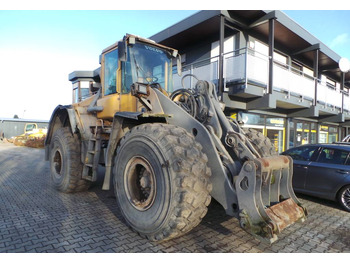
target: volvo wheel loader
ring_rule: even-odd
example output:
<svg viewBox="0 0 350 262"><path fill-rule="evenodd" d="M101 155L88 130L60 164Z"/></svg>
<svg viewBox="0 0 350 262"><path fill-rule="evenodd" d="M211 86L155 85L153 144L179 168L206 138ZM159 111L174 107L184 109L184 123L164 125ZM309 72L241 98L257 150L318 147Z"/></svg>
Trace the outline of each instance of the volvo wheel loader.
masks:
<svg viewBox="0 0 350 262"><path fill-rule="evenodd" d="M283 229L297 221L305 220L307 212L295 195L292 186L292 159L287 156L278 156L269 139L254 130L243 130L237 122L226 117L223 111L224 104L218 99L215 84L199 80L194 88L181 88L173 91L173 62L177 61L177 71L181 73L180 56L176 50L133 35L126 35L122 40L102 51L100 58L101 69L93 74L87 90L83 90L81 82L77 84L75 103L65 106L58 105L51 116L45 146L45 157L49 162L53 185L62 192L74 192L86 190L97 178L97 168L100 164L105 166L103 189L108 190L113 186L120 210L129 226L143 236L153 241L162 241L183 235L198 225L207 212L207 208L212 197L225 209L226 213L239 219L241 227L258 238L273 243ZM83 99L81 93L95 92L91 97ZM71 80L80 74L76 70L71 76ZM87 71L80 71L82 76Z"/></svg>

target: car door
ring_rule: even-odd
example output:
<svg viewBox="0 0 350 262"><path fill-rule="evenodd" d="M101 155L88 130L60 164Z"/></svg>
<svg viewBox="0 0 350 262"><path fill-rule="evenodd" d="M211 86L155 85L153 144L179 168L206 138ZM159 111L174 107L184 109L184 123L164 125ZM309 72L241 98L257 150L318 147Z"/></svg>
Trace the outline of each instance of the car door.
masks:
<svg viewBox="0 0 350 262"><path fill-rule="evenodd" d="M312 146L308 145L306 146L301 146L294 148L291 149L283 153L284 154L291 156L293 160L293 174L292 185L294 189L299 190L303 190L305 187L306 179L308 168L309 165L312 158L314 158L318 151L319 147L317 146Z"/></svg>
<svg viewBox="0 0 350 262"><path fill-rule="evenodd" d="M305 188L308 192L312 194L324 198L333 199L336 193L340 186L346 178L350 173L350 166L346 164L349 152L344 150L335 148L327 147L322 147L319 155L317 159L309 164L308 169Z"/></svg>

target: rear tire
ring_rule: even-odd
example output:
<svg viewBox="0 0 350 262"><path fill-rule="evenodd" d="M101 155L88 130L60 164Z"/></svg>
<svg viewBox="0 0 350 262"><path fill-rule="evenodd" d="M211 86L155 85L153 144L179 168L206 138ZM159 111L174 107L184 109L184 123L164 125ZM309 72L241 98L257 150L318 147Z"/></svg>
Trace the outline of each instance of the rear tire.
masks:
<svg viewBox="0 0 350 262"><path fill-rule="evenodd" d="M211 187L209 180L210 170L207 166L207 157L201 150L202 148L187 131L182 128L165 124L144 124L133 128L124 136L117 150L114 165L114 184L118 205L128 225L135 231L153 241L163 241L183 235L198 225L207 212L207 208L211 199L210 195Z"/></svg>
<svg viewBox="0 0 350 262"><path fill-rule="evenodd" d="M87 190L92 182L81 179L83 163L82 165L81 160L80 141L77 137L73 137L72 133L68 127L63 127L57 130L56 130L52 138L50 146L50 156L49 156L51 175L51 179L53 184L56 189L62 192L69 193L83 191Z"/></svg>

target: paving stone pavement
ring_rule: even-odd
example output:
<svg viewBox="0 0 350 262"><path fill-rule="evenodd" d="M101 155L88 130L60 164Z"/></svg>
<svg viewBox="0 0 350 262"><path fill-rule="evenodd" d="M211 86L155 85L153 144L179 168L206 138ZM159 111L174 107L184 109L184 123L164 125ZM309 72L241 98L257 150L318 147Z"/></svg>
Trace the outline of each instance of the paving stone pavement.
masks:
<svg viewBox="0 0 350 262"><path fill-rule="evenodd" d="M103 191L101 179L86 192L71 194L60 193L52 187L49 175L49 164L44 159L44 149L18 147L0 142L0 253L92 253L165 253L175 252L187 253L191 252L226 253L350 253L350 213L345 212L335 203L302 195L297 195L308 209L309 215L305 223L297 223L284 230L279 236L279 240L272 245L264 244L257 240L240 228L237 219L227 216L221 206L214 201L210 204L208 213L198 227L186 235L176 239L161 243L150 242L128 228L117 206L113 191ZM103 173L102 166L98 172Z"/></svg>

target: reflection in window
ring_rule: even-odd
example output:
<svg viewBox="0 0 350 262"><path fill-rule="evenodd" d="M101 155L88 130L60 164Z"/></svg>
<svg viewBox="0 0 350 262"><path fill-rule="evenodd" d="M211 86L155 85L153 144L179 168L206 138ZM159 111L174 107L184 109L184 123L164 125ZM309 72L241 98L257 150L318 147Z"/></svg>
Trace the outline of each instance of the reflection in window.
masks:
<svg viewBox="0 0 350 262"><path fill-rule="evenodd" d="M105 61L104 80L104 94L107 95L111 94L116 93L116 71L118 67L118 51L117 49L105 55Z"/></svg>
<svg viewBox="0 0 350 262"><path fill-rule="evenodd" d="M343 165L347 159L348 153L347 151L337 150L339 149L334 149L324 148L321 152L318 158L317 162L324 163L336 164Z"/></svg>
<svg viewBox="0 0 350 262"><path fill-rule="evenodd" d="M169 53L157 47L156 47L141 43L137 43L129 46L129 51L128 60L122 64L122 93L129 93L131 85L136 82L146 84L153 84L158 83L164 89L171 92L173 88L172 87L172 59Z"/></svg>
<svg viewBox="0 0 350 262"><path fill-rule="evenodd" d="M318 147L299 147L297 148L291 149L287 154L292 157L293 160L310 161L311 157L317 148Z"/></svg>

